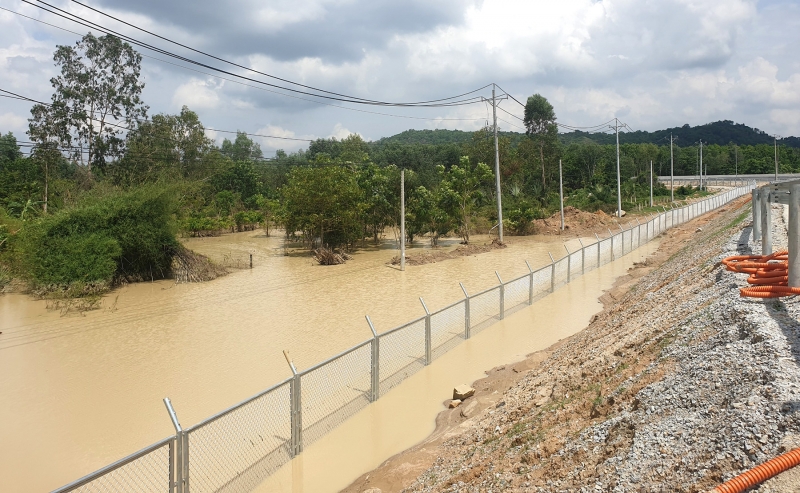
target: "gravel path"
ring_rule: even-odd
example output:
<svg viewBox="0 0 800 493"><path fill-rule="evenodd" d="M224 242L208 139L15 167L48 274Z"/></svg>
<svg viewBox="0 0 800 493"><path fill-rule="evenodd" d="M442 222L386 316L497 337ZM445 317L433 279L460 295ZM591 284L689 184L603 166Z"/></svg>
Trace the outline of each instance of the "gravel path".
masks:
<svg viewBox="0 0 800 493"><path fill-rule="evenodd" d="M516 491L556 492L703 491L800 444L800 302L796 298L764 301L739 298L738 288L745 285L745 276L726 271L719 261L726 256L760 250L760 241L751 241L748 210L731 207L697 232L684 249L647 275L585 330L557 349L545 362L508 390L496 407L462 424L464 431L443 443L437 462L404 491L412 492L457 491L471 492ZM754 490L766 492L800 491L800 473L792 470ZM786 246L786 225L780 205L773 209L774 248Z"/></svg>

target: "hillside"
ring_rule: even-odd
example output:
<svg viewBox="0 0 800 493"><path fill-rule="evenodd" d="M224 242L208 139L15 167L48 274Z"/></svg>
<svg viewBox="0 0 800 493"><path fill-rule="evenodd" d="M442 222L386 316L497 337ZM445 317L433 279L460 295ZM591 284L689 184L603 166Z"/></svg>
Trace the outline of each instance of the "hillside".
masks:
<svg viewBox="0 0 800 493"><path fill-rule="evenodd" d="M705 143L723 145L731 143L743 145L773 144L773 137L762 130L728 120L693 126L687 125L649 132L642 131L620 133L620 143L642 143L667 144L670 134L677 138L676 143L682 147L694 144L702 139ZM433 130L416 130L410 129L393 136L381 138L375 143L382 144L392 143L411 144L448 144L469 142L472 137L472 132L439 129ZM599 144L614 144L615 138L614 133L592 133L575 131L560 134L561 142L565 145L590 141ZM779 145L800 148L800 138L791 136L778 140ZM523 136L522 132L499 132L504 136L509 137L513 143Z"/></svg>

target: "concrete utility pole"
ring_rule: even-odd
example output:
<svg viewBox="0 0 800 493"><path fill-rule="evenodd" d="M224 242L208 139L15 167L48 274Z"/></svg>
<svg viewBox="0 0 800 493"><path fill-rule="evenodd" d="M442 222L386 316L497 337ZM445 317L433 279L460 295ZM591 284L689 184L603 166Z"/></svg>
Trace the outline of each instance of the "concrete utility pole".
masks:
<svg viewBox="0 0 800 493"><path fill-rule="evenodd" d="M671 174L671 201L674 202L674 166L673 143L673 137L670 133L670 144Z"/></svg>
<svg viewBox="0 0 800 493"><path fill-rule="evenodd" d="M708 180L704 180L703 154L703 143L701 139L700 143L699 156L700 162L699 160L699 165L700 187L702 191L704 184L704 182Z"/></svg>
<svg viewBox="0 0 800 493"><path fill-rule="evenodd" d="M498 234L500 243L503 243L503 223L501 197L500 170L499 165L499 154L498 131L496 110L497 104L497 99L495 93L496 84L493 84L492 95L493 119L494 134L495 154L495 164L496 186L498 217Z"/></svg>
<svg viewBox="0 0 800 493"><path fill-rule="evenodd" d="M654 204L653 199L653 162L651 159L650 164L650 207L653 207Z"/></svg>
<svg viewBox="0 0 800 493"><path fill-rule="evenodd" d="M617 176L618 206L617 216L620 218L622 217L621 201L621 189L620 166L619 139L619 120L615 118L616 147Z"/></svg>
<svg viewBox="0 0 800 493"><path fill-rule="evenodd" d="M406 240L405 229L405 222L406 218L405 213L405 204L404 181L404 169L403 169L400 176L401 180L400 208L401 222L400 237L401 235L400 248L400 270L405 271L405 244Z"/></svg>
<svg viewBox="0 0 800 493"><path fill-rule="evenodd" d="M734 147L735 153L735 175L738 181L738 146L735 145Z"/></svg>
<svg viewBox="0 0 800 493"><path fill-rule="evenodd" d="M562 166L562 161L563 160L559 159L559 179L560 201L561 227L562 232L565 228L564 210L563 189Z"/></svg>
<svg viewBox="0 0 800 493"><path fill-rule="evenodd" d="M774 136L775 147L775 181L779 180L778 179L778 164L777 143L777 136Z"/></svg>

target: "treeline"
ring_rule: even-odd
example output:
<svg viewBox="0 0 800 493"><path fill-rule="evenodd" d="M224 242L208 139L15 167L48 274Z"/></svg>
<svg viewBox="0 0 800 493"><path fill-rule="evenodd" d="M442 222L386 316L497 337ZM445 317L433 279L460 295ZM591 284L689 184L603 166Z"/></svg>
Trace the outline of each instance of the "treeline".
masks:
<svg viewBox="0 0 800 493"><path fill-rule="evenodd" d="M302 150L265 159L259 145L242 132L218 145L208 138L198 115L185 106L178 114L147 115L149 109L141 100L140 55L118 38L86 36L74 46L58 46L54 58L62 74L53 80L53 102L32 107L27 140L19 141L10 133L0 137L0 287L13 276L26 280L33 289L80 294L104 289L121 281L169 277L171 259L181 248L176 235L211 235L226 232L281 228L289 238L345 250L398 231L401 170L405 170L407 238L412 242L424 237L435 244L442 235L458 234L466 244L476 232L490 231L497 225L493 134L489 127L467 134L429 133L427 144L390 138L368 143L356 134L343 139L318 139ZM613 212L616 208L616 148L587 141L564 144L556 131L554 108L540 94L529 97L525 111L526 134L500 133L499 146L504 225L507 234L530 234L533 220L545 217L558 210L558 160L562 160L566 203L585 210ZM622 144L621 155L623 209L642 207L649 196L649 164L652 159L657 174L669 174L669 146L649 144ZM704 149L704 163L709 174L732 174L738 160L738 173L759 173L772 171L772 148L767 145L744 146L710 145ZM697 159L696 146L675 147L675 174L695 174ZM780 147L782 171L800 171L797 149ZM667 189L658 185L655 196L667 197ZM693 191L680 189L678 198ZM97 81L87 88L85 80Z"/></svg>

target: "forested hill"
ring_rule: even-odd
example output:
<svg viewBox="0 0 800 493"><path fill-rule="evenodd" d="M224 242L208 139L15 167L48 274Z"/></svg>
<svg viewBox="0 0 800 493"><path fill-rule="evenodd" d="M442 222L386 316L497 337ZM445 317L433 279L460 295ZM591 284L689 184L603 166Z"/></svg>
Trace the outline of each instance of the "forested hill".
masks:
<svg viewBox="0 0 800 493"><path fill-rule="evenodd" d="M737 124L729 120L725 120L692 127L687 124L682 126L651 132L639 131L620 134L620 143L652 143L662 145L668 143L670 134L677 138L676 144L682 146L693 145L701 140L707 144L726 145L730 143L745 145L772 144L774 139L767 133L743 124ZM438 129L436 130L408 130L393 136L380 139L377 143L431 144L465 143L472 139L472 132ZM564 144L579 143L590 141L599 144L612 144L616 141L613 133L591 133L576 131L567 133L559 133L560 139ZM800 148L800 137L787 137L778 140L779 145ZM517 132L500 132L500 134L510 138L513 146L523 134Z"/></svg>

